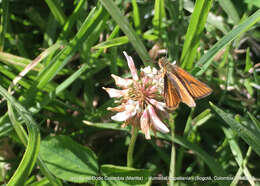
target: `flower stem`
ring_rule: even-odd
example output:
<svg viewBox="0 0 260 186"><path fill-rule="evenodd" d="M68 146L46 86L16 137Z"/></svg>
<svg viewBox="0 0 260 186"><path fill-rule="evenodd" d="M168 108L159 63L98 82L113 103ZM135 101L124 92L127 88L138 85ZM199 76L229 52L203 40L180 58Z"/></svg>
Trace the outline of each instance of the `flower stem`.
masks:
<svg viewBox="0 0 260 186"><path fill-rule="evenodd" d="M127 167L133 167L133 155L135 144L138 134L138 129L137 127L133 125L132 129L132 133L130 143L128 148L127 159Z"/></svg>
<svg viewBox="0 0 260 186"><path fill-rule="evenodd" d="M171 156L170 168L169 173L169 185L172 186L174 185L174 179L173 179L175 176L175 166L176 152L173 140L174 140L175 132L174 116L172 115L171 114L169 121L170 126L171 130L172 143Z"/></svg>

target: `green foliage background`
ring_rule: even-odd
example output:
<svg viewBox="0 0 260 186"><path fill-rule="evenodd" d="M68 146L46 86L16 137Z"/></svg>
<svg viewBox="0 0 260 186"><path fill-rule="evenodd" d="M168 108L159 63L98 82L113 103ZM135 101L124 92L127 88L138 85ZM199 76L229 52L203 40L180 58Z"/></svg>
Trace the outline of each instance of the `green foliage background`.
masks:
<svg viewBox="0 0 260 186"><path fill-rule="evenodd" d="M140 1L104 0L96 1L76 0L72 1L50 0L41 1L1 0L0 48L0 171L0 183L10 185L96 185L131 185L202 184L201 180L195 179L206 177L212 180L202 182L208 184L257 185L258 181L253 178L260 178L260 114L260 80L259 76L260 44L260 9L259 1L251 0L196 0L170 0ZM193 110L182 104L174 113L175 135L173 139L170 134L157 134L148 142L140 132L135 146L133 168L126 167L127 151L131 135L131 127L122 128L109 118L114 114L105 109L115 105L101 87L115 87L111 74L127 77L131 76L126 61L122 54L124 50L133 57L137 67L150 65L157 66L150 57L148 51L157 43L168 51L167 56L170 60L177 60L179 65L209 85L213 90L212 95L202 100L197 101L197 107ZM174 169L176 177L195 178L191 181L183 180L173 181L149 179L149 177L169 176L169 169ZM172 153L172 141L175 145L177 162L171 163ZM216 180L219 176L237 178L239 179ZM21 74L29 64L33 65L26 74ZM117 177L119 180L103 180L109 177ZM134 181L129 178L137 177Z"/></svg>

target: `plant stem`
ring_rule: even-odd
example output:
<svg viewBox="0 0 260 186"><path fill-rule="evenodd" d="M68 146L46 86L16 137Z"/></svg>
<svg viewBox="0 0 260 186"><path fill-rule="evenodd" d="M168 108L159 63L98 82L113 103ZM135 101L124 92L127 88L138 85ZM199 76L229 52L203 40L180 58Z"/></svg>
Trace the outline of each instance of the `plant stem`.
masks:
<svg viewBox="0 0 260 186"><path fill-rule="evenodd" d="M127 167L133 167L133 155L135 144L138 134L138 129L137 127L133 125L132 130L132 134L130 142L128 149L127 158Z"/></svg>
<svg viewBox="0 0 260 186"><path fill-rule="evenodd" d="M171 114L169 121L170 126L171 130L172 143L171 156L170 168L169 173L169 185L172 186L174 185L174 179L173 179L175 176L175 164L176 152L174 144L174 137L175 129L174 118Z"/></svg>

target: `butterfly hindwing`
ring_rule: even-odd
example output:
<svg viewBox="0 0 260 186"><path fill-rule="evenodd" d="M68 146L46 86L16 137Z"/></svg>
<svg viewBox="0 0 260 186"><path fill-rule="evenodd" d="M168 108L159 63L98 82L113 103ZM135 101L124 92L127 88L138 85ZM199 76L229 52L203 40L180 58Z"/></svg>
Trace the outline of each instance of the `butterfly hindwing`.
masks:
<svg viewBox="0 0 260 186"><path fill-rule="evenodd" d="M186 88L178 77L173 73L169 73L169 79L174 86L176 86L176 90L178 91L178 95L180 96L182 102L186 104L191 107L195 107L196 106L195 102L193 98L187 90Z"/></svg>
<svg viewBox="0 0 260 186"><path fill-rule="evenodd" d="M179 96L177 88L169 79L168 81L168 77L167 72L164 76L164 96L166 104L169 109L173 110L177 108L181 100L180 95Z"/></svg>
<svg viewBox="0 0 260 186"><path fill-rule="evenodd" d="M198 99L208 96L212 91L212 89L207 86L207 85L200 81L195 78L187 72L182 69L179 67L175 65L174 67L176 71L178 76L181 80L185 87L193 98Z"/></svg>

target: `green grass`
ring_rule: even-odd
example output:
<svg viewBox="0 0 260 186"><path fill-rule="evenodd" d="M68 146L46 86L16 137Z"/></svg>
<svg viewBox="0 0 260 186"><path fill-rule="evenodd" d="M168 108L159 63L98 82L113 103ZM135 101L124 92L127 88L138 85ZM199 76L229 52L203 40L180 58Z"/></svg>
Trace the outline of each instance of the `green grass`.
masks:
<svg viewBox="0 0 260 186"><path fill-rule="evenodd" d="M0 4L1 19L0 26L0 167L0 184L17 185L83 185L87 184L106 185L118 184L123 185L172 185L176 183L184 185L198 184L217 185L253 185L258 183L252 177L260 178L260 165L259 161L260 151L260 80L259 71L260 11L259 3L250 0L244 1L225 0L213 1L172 0L138 1L106 0L94 1L76 0L72 1L46 0L35 3L31 1L14 1L2 0ZM138 68L150 65L158 68L157 59L151 59L148 52L156 43L163 49L167 49L167 53L159 55L170 59L210 86L214 91L209 97L196 101L197 105L193 110L183 104L171 114L175 124L165 121L173 133L152 135L152 140L146 140L143 134L139 131L135 145L131 141L131 127L121 128L121 123L116 123L109 118L114 114L106 108L116 106L101 87L116 87L110 74L115 74L122 77L130 77L130 72L123 54L123 50L132 56ZM194 180L155 180L146 178L170 175ZM221 176L227 176L237 178L225 181L213 179ZM103 180L107 177L124 177L124 180ZM208 177L213 180L204 182L194 179ZM133 152L133 157L126 156L128 152ZM133 181L125 179L130 178L137 178ZM137 181L138 177L145 179ZM242 177L248 180L238 180Z"/></svg>

